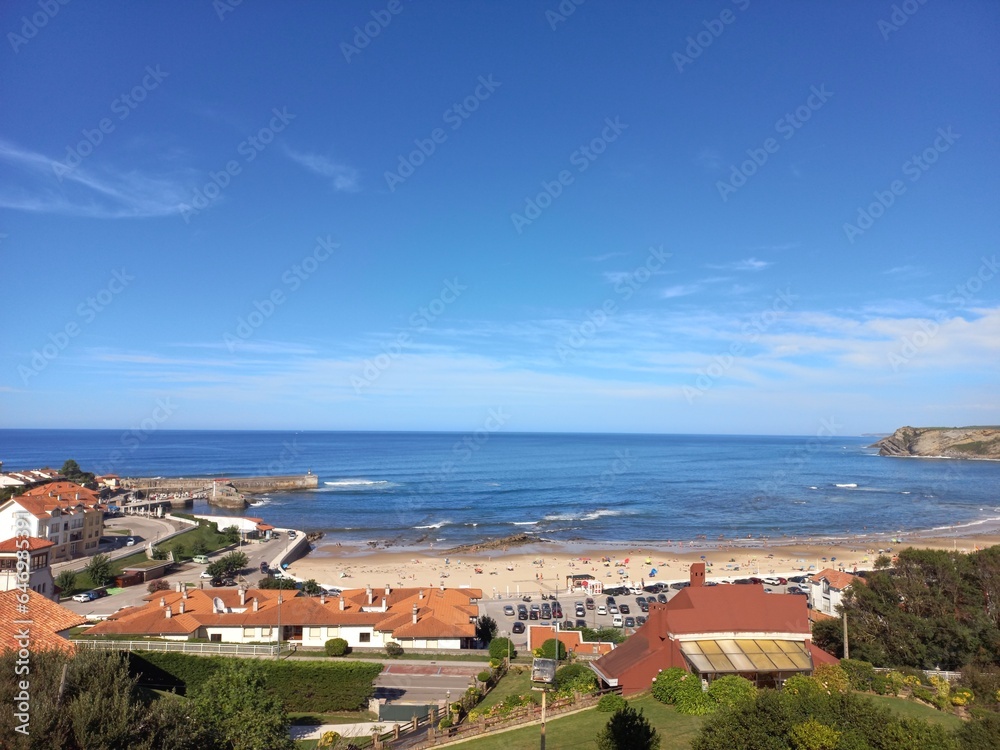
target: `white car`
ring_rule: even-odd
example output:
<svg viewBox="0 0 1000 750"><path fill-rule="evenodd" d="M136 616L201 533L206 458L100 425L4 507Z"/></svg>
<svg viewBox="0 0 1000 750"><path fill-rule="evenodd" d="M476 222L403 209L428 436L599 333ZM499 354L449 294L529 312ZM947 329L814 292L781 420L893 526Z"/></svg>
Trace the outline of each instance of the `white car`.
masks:
<svg viewBox="0 0 1000 750"><path fill-rule="evenodd" d="M88 591L72 596L73 601L82 602L88 602L94 600L98 598L96 593L92 591Z"/></svg>
<svg viewBox="0 0 1000 750"><path fill-rule="evenodd" d="M607 609L604 605L600 605L597 610L598 615L606 615L607 613Z"/></svg>
<svg viewBox="0 0 1000 750"><path fill-rule="evenodd" d="M211 579L215 577L206 571L202 571L199 577L203 579Z"/></svg>
<svg viewBox="0 0 1000 750"><path fill-rule="evenodd" d="M619 628L623 627L623 618L619 615L615 615L612 620L612 626Z"/></svg>
<svg viewBox="0 0 1000 750"><path fill-rule="evenodd" d="M134 538L130 537L129 537L126 542L126 546L134 546L136 542Z"/></svg>

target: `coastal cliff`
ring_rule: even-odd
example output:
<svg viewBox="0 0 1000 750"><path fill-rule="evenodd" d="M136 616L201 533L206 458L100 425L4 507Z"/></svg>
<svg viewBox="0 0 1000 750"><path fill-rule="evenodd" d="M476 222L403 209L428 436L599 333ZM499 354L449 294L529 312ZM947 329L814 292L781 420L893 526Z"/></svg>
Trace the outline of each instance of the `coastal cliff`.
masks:
<svg viewBox="0 0 1000 750"><path fill-rule="evenodd" d="M898 429L890 436L883 438L869 447L878 447L881 456L913 456L979 459L1000 459L1000 427L916 428L907 426Z"/></svg>

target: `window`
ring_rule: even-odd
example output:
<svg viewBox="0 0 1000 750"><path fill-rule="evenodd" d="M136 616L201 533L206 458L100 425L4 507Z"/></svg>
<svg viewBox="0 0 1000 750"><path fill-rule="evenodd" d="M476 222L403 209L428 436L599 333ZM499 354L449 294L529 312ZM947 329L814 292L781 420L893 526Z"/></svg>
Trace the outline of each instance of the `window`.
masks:
<svg viewBox="0 0 1000 750"><path fill-rule="evenodd" d="M243 638L253 638L255 635L255 628L251 627L243 627Z"/></svg>
<svg viewBox="0 0 1000 750"><path fill-rule="evenodd" d="M310 638L321 638L321 627L310 627L308 630L308 634Z"/></svg>
<svg viewBox="0 0 1000 750"><path fill-rule="evenodd" d="M262 627L261 630L261 636L264 637L270 637L272 634L271 630L273 630L269 627Z"/></svg>
<svg viewBox="0 0 1000 750"><path fill-rule="evenodd" d="M371 643L371 633L367 632L364 632L359 634L359 642L364 643Z"/></svg>
<svg viewBox="0 0 1000 750"><path fill-rule="evenodd" d="M822 593L827 596L830 592L830 585L828 580L823 579L822 584Z"/></svg>
<svg viewBox="0 0 1000 750"><path fill-rule="evenodd" d="M327 638L340 637L340 627L327 627Z"/></svg>
<svg viewBox="0 0 1000 750"><path fill-rule="evenodd" d="M221 634L219 633L214 633L210 634L210 641L213 642L221 642L222 638Z"/></svg>

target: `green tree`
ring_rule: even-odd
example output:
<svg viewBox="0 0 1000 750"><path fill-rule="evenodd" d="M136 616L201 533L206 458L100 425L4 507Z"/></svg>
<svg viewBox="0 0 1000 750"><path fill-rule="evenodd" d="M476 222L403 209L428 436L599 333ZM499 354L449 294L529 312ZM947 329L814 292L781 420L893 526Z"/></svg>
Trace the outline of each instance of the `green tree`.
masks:
<svg viewBox="0 0 1000 750"><path fill-rule="evenodd" d="M236 574L243 570L248 565L248 558L245 553L237 551L233 551L208 565L205 571L214 577L218 577Z"/></svg>
<svg viewBox="0 0 1000 750"><path fill-rule="evenodd" d="M85 571L96 586L104 586L112 582L114 575L110 558L104 554L97 554L91 560L85 568Z"/></svg>
<svg viewBox="0 0 1000 750"><path fill-rule="evenodd" d="M288 732L289 721L283 705L279 698L267 694L263 668L253 660L229 660L214 674L192 692L195 716L221 744L233 750L293 750L294 746Z"/></svg>
<svg viewBox="0 0 1000 750"><path fill-rule="evenodd" d="M836 750L842 733L821 723L814 718L810 718L804 722L793 726L788 734L794 750Z"/></svg>
<svg viewBox="0 0 1000 750"><path fill-rule="evenodd" d="M205 555L207 554L209 550L208 546L205 541L199 538L194 541L192 545L192 553L194 556Z"/></svg>
<svg viewBox="0 0 1000 750"><path fill-rule="evenodd" d="M241 535L239 527L235 525L228 526L221 532L225 537L227 542L231 544L238 544L241 539Z"/></svg>
<svg viewBox="0 0 1000 750"><path fill-rule="evenodd" d="M60 589L63 594L67 594L71 593L75 590L77 574L75 572L68 570L63 570L55 577L55 585Z"/></svg>
<svg viewBox="0 0 1000 750"><path fill-rule="evenodd" d="M158 546L155 546L152 551L152 559L159 561L167 560L169 557L168 551Z"/></svg>
<svg viewBox="0 0 1000 750"><path fill-rule="evenodd" d="M511 640L504 637L491 639L489 646L489 653L491 658L502 659L509 657L512 659L518 655Z"/></svg>
<svg viewBox="0 0 1000 750"><path fill-rule="evenodd" d="M80 484L87 484L92 483L95 479L95 474L83 471L75 460L70 459L65 461L59 472L66 480Z"/></svg>
<svg viewBox="0 0 1000 750"><path fill-rule="evenodd" d="M186 546L182 543L178 543L173 547L174 557L175 561L180 561L188 556Z"/></svg>
<svg viewBox="0 0 1000 750"><path fill-rule="evenodd" d="M597 735L597 746L599 750L657 750L660 746L660 738L658 733L644 716L642 710L637 710L630 706L625 706L614 713L603 730Z"/></svg>
<svg viewBox="0 0 1000 750"><path fill-rule="evenodd" d="M342 638L332 638L328 640L324 644L327 656L334 657L343 656L348 652L349 646L346 640Z"/></svg>
<svg viewBox="0 0 1000 750"><path fill-rule="evenodd" d="M498 627L496 621L491 617L487 615L481 615L476 622L476 638L481 641L484 645L488 647L490 642L495 638L498 631Z"/></svg>
<svg viewBox="0 0 1000 750"><path fill-rule="evenodd" d="M319 585L314 579L309 579L303 583L301 591L307 596L316 596L322 593L323 589Z"/></svg>
<svg viewBox="0 0 1000 750"><path fill-rule="evenodd" d="M257 588L270 590L283 589L297 589L297 582L290 579L279 579L271 577L262 577L257 584Z"/></svg>
<svg viewBox="0 0 1000 750"><path fill-rule="evenodd" d="M541 658L565 660L567 655L565 644L558 640L553 638L545 641L539 649L539 655Z"/></svg>

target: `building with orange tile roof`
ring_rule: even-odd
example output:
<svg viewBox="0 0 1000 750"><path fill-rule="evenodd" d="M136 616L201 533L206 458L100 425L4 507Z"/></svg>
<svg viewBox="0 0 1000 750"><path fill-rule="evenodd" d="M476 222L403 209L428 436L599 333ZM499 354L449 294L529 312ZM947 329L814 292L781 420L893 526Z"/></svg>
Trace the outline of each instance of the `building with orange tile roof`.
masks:
<svg viewBox="0 0 1000 750"><path fill-rule="evenodd" d="M837 610L842 601L844 593L852 585L857 583L864 584L864 578L843 571L827 568L812 575L809 579L809 601L814 613L835 617L839 616Z"/></svg>
<svg viewBox="0 0 1000 750"><path fill-rule="evenodd" d="M39 594L30 590L25 592L15 589L0 592L0 650L19 650L26 647L30 652L54 649L72 651L75 646L66 638L70 629L86 623L86 619Z"/></svg>
<svg viewBox="0 0 1000 750"><path fill-rule="evenodd" d="M303 646L322 647L329 638L343 638L352 647L384 647L387 642L397 642L406 649L470 647L474 638L481 591L476 589L387 589L376 592L370 588L344 591L341 596L307 597L294 590L216 588L168 591L147 596L147 605L119 611L91 628L87 634L129 637L154 637L181 640L198 638L227 643L273 642L277 640L279 622L283 639Z"/></svg>
<svg viewBox="0 0 1000 750"><path fill-rule="evenodd" d="M98 494L78 484L62 481L58 481L36 487L0 503L0 537L5 538L13 537L24 533L51 541L53 546L49 554L51 562L58 562L96 553L103 528L104 509L100 502Z"/></svg>
<svg viewBox="0 0 1000 750"><path fill-rule="evenodd" d="M22 587L22 582L29 589L54 601L58 601L58 594L55 589L49 558L53 542L36 537L22 536L0 541L0 592ZM18 566L19 557L24 561Z"/></svg>
<svg viewBox="0 0 1000 750"><path fill-rule="evenodd" d="M691 585L678 592L667 604L650 604L647 622L611 652L590 665L606 687L621 687L626 695L648 690L659 671L679 666L707 681L730 674L743 676L761 686L775 686L794 674L811 674L816 663L835 663L837 659L812 644L806 601L802 596L766 593L760 585L734 585L704 586L705 563L695 563L691 569Z"/></svg>
<svg viewBox="0 0 1000 750"><path fill-rule="evenodd" d="M597 657L611 652L616 647L614 643L606 641L585 641L581 632L577 630L557 630L553 626L541 625L531 625L528 629L528 646L531 650L541 647L546 641L556 637L565 646L567 653L582 656Z"/></svg>

